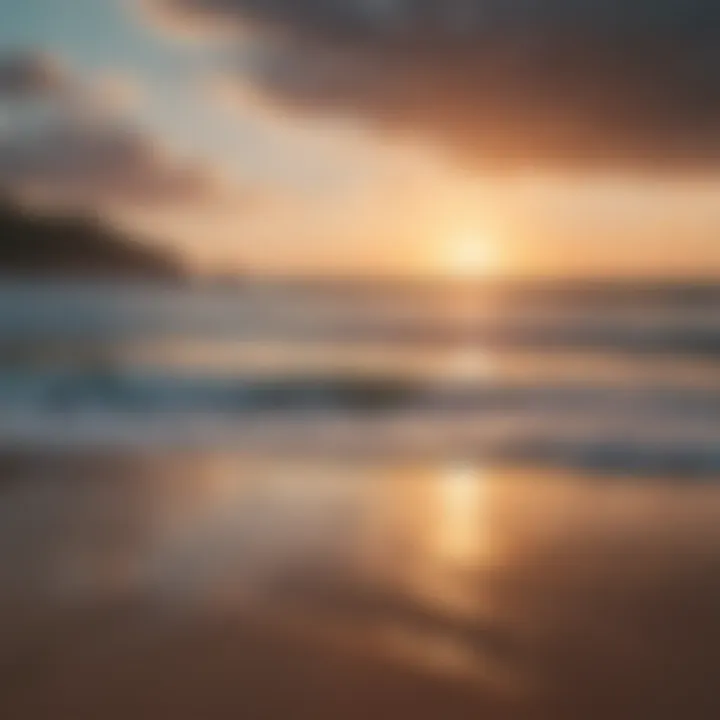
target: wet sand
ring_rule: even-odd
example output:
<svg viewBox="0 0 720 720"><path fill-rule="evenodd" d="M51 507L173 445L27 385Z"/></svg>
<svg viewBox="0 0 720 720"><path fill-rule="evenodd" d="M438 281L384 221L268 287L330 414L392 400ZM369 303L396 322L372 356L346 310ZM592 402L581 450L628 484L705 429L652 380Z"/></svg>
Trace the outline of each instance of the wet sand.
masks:
<svg viewBox="0 0 720 720"><path fill-rule="evenodd" d="M720 717L716 677L720 654L720 487L701 485L528 477L499 477L467 468L438 469L280 465L255 465L238 457L16 455L4 455L0 467L0 712L2 720L153 718L386 718L699 719Z"/></svg>

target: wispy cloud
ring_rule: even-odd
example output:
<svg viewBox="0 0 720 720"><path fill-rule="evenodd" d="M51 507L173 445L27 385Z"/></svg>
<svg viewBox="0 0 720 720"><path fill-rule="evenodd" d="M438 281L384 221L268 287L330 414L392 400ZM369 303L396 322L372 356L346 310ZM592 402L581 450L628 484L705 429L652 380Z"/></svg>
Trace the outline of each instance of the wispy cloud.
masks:
<svg viewBox="0 0 720 720"><path fill-rule="evenodd" d="M129 102L136 98L139 92L134 84L120 75L104 76L87 80L67 67L60 59L37 53L27 52L0 57L0 108L7 119L0 131L0 184L9 192L49 202L97 208L199 201L213 194L215 180L211 170L194 162L184 161L165 148L161 140L135 127L125 112Z"/></svg>

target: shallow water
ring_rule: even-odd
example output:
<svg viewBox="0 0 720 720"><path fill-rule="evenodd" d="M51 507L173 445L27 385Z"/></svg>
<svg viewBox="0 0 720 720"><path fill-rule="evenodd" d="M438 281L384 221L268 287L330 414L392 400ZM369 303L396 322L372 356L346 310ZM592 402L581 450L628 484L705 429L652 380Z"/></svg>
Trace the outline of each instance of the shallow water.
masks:
<svg viewBox="0 0 720 720"><path fill-rule="evenodd" d="M192 287L30 285L0 284L0 446L10 447L233 448L262 455L297 454L401 458L429 457L432 461L462 458L614 474L712 477L720 471L719 319L720 297L713 287L611 285L509 290L448 286L432 287L257 283L234 289Z"/></svg>

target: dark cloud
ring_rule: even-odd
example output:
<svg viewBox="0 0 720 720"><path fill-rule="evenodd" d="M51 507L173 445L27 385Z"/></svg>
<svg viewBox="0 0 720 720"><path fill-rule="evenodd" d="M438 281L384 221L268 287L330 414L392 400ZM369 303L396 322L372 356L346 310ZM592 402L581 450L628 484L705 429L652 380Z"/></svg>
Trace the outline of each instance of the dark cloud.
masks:
<svg viewBox="0 0 720 720"><path fill-rule="evenodd" d="M304 107L365 113L387 127L420 132L460 148L464 155L503 165L580 163L638 166L712 166L720 160L720 4L715 0L420 0L157 0L165 13L173 11L185 21L217 19L268 33L264 47L251 62L250 72L269 89ZM238 72L248 71L246 59Z"/></svg>
<svg viewBox="0 0 720 720"><path fill-rule="evenodd" d="M88 84L67 69L58 60L28 53L0 60L0 111L6 110L5 121L0 128L0 186L4 191L46 202L96 207L141 206L180 202L201 201L214 193L214 180L206 169L179 160L165 150L156 139L135 129L128 119L116 113L112 99L116 95L117 77ZM23 104L38 98L44 101L42 108L32 105L28 110Z"/></svg>
<svg viewBox="0 0 720 720"><path fill-rule="evenodd" d="M49 56L39 53L28 52L0 55L0 99L16 98L44 97L65 91L69 82L69 78L64 67L56 60Z"/></svg>

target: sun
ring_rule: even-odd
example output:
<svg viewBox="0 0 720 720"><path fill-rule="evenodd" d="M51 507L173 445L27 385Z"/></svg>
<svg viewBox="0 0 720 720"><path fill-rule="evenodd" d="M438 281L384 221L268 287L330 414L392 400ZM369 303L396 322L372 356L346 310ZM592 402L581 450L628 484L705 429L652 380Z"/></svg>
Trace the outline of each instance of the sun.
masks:
<svg viewBox="0 0 720 720"><path fill-rule="evenodd" d="M481 233L464 232L451 237L444 245L440 261L444 274L454 277L465 278L483 277L497 272L499 264L499 258L496 243L489 237Z"/></svg>

